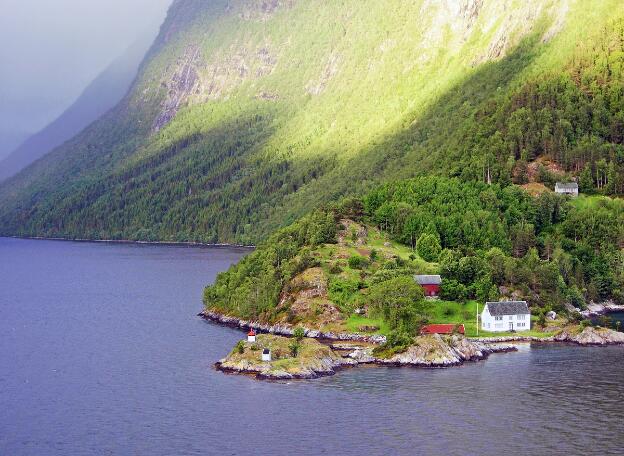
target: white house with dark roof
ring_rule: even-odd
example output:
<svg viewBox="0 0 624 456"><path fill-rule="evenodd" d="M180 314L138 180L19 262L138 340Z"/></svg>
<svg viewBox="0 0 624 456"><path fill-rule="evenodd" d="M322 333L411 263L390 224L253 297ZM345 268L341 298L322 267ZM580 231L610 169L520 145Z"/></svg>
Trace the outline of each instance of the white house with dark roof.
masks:
<svg viewBox="0 0 624 456"><path fill-rule="evenodd" d="M579 193L579 188L578 183L574 182L567 183L563 183L557 182L555 186L555 192L558 194L570 195L574 197L577 197Z"/></svg>
<svg viewBox="0 0 624 456"><path fill-rule="evenodd" d="M530 312L526 301L503 301L499 302L487 302L481 314L481 329L490 332L526 331L530 330L531 325Z"/></svg>

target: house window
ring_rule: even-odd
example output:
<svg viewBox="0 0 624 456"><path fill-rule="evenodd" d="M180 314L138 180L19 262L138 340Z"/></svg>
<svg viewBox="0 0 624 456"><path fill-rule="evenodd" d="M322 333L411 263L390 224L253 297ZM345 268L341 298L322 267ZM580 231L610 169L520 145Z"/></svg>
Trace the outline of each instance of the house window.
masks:
<svg viewBox="0 0 624 456"><path fill-rule="evenodd" d="M518 320L524 320L526 319L526 315L522 314L517 316Z"/></svg>
<svg viewBox="0 0 624 456"><path fill-rule="evenodd" d="M495 320L498 321L502 321L503 319L503 317L501 316L495 316Z"/></svg>

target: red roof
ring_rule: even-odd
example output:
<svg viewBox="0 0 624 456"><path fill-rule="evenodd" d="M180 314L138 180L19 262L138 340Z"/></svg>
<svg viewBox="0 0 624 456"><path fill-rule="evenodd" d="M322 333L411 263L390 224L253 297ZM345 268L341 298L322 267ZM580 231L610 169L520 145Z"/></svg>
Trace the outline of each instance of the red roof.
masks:
<svg viewBox="0 0 624 456"><path fill-rule="evenodd" d="M465 334L465 329L463 324L433 324L424 326L421 330L421 334L452 334L453 332L457 332L461 334Z"/></svg>
<svg viewBox="0 0 624 456"><path fill-rule="evenodd" d="M255 330L253 328L251 329L250 330L248 334L248 336L255 336L256 334Z"/></svg>

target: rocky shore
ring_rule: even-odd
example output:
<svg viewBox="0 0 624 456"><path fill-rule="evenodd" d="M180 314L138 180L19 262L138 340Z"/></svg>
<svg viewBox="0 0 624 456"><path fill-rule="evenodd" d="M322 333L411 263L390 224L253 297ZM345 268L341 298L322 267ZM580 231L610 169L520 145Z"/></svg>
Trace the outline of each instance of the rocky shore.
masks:
<svg viewBox="0 0 624 456"><path fill-rule="evenodd" d="M313 339L304 339L301 343L301 351L295 358L287 351L292 339L275 335L263 334L258 336L257 343L243 342L226 357L215 364L216 369L229 373L252 375L259 379L281 380L298 379L310 379L333 374L340 369L365 364L435 368L458 366L466 362L485 360L490 354L517 350L514 346L501 344L483 344L466 338L460 335L446 336L434 335L415 337L414 344L405 351L386 358L375 356L374 346L340 343L329 346ZM263 348L270 348L272 356L271 361L262 361L261 352Z"/></svg>
<svg viewBox="0 0 624 456"><path fill-rule="evenodd" d="M472 339L486 345L514 342L564 342L587 346L596 345L600 346L605 345L624 345L624 333L619 332L606 328L589 326L581 330L580 326L570 326L563 329L554 336L542 338L531 336L515 336L495 337Z"/></svg>
<svg viewBox="0 0 624 456"><path fill-rule="evenodd" d="M290 351L290 345L293 339L274 335L262 334L257 336L257 343L242 342L242 352L236 346L227 357L214 364L218 370L228 373L250 375L260 379L280 380L301 379L311 379L334 374L338 370L342 368L356 365L358 361L340 356L329 347L313 339L305 339L300 342L299 353L294 357ZM262 353L264 349L270 349L272 361L262 361Z"/></svg>
<svg viewBox="0 0 624 456"><path fill-rule="evenodd" d="M618 305L613 302L610 301L602 303L591 303L587 305L587 309L579 312L585 318L590 318L608 314L616 312L624 312L624 305Z"/></svg>
<svg viewBox="0 0 624 456"><path fill-rule="evenodd" d="M413 344L405 351L394 355L388 358L381 358L374 356L374 352L372 347L355 350L347 356L354 359L360 364L371 364L436 368L459 366L466 362L485 360L490 354L504 352L517 351L515 346L503 344L485 344L472 340L460 335L444 336L436 335L415 337Z"/></svg>
<svg viewBox="0 0 624 456"><path fill-rule="evenodd" d="M291 325L287 324L278 324L272 325L254 321L249 321L207 310L205 310L197 315L209 321L246 330L253 329L259 332L264 333L286 336L292 336L295 328ZM367 335L355 333L345 333L323 332L315 329L303 328L307 338L342 341L352 341L378 344L382 344L386 342L386 337L381 335Z"/></svg>

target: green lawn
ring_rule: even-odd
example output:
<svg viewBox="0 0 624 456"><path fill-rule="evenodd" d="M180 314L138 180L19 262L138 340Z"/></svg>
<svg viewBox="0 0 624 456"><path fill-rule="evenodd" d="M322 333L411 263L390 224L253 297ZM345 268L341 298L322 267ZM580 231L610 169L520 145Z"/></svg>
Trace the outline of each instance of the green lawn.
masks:
<svg viewBox="0 0 624 456"><path fill-rule="evenodd" d="M388 324L381 319L374 319L359 315L351 315L346 323L348 331L352 333L361 332L358 328L362 326L376 326L380 328L375 334L380 334L387 335L390 330Z"/></svg>
<svg viewBox="0 0 624 456"><path fill-rule="evenodd" d="M464 324L467 336L473 337L477 336L477 325L476 321L477 305L479 313L483 310L483 305L474 301L469 301L465 303L452 302L452 301L435 300L431 301L429 313L431 316L431 323ZM509 332L489 332L479 329L478 334L481 337L498 337L524 335L538 337L549 337L553 333L546 333L532 329L527 331L513 333Z"/></svg>

